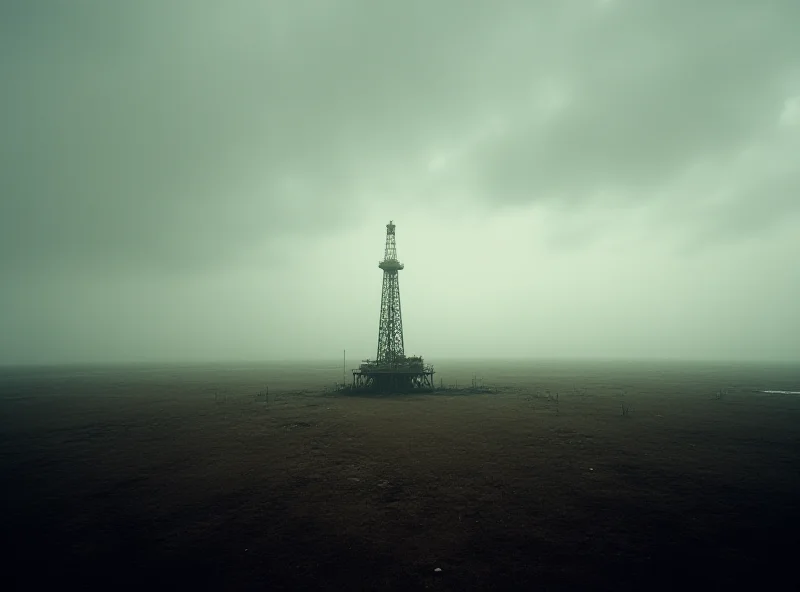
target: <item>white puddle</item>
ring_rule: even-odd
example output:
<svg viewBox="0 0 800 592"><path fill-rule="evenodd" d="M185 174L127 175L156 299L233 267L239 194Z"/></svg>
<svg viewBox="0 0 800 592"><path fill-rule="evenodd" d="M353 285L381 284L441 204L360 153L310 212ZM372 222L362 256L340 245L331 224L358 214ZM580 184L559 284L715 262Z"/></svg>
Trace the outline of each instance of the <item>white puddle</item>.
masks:
<svg viewBox="0 0 800 592"><path fill-rule="evenodd" d="M761 393L774 394L787 394L800 395L800 391L793 391L771 390L765 390L760 392L763 392Z"/></svg>

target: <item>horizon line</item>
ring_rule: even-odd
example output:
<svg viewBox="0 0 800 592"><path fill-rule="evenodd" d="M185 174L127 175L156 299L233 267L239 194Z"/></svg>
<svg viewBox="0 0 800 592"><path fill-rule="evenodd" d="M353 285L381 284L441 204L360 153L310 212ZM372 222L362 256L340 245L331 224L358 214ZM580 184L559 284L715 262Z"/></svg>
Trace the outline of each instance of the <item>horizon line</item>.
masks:
<svg viewBox="0 0 800 592"><path fill-rule="evenodd" d="M580 356L571 357L519 356L445 356L426 360L435 366L437 362L506 362L561 363L674 363L697 364L757 364L800 365L799 359L752 358L696 358L664 357ZM330 364L332 368L341 368L342 358L327 357L313 358L213 359L129 360L115 360L99 361L95 360L24 362L0 362L0 369L77 367L166 366L233 365L304 364ZM353 369L362 362L360 356L355 367L348 362L347 369Z"/></svg>

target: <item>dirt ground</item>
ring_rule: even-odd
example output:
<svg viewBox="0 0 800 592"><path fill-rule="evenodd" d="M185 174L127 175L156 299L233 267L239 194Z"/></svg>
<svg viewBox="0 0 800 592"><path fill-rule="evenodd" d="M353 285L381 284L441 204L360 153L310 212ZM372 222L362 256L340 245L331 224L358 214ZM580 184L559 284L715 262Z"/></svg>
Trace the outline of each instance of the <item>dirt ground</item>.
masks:
<svg viewBox="0 0 800 592"><path fill-rule="evenodd" d="M713 387L717 380L641 370L609 382L563 372L533 379L523 372L499 381L486 393L452 390L428 395L379 397L348 396L282 384L257 401L259 373L217 375L215 385L187 370L179 379L113 374L68 379L47 372L6 374L1 382L0 461L4 484L5 590L74 584L86 589L128 589L132 588L310 590L674 589L678 586L724 588L756 585L765 590L800 589L796 557L800 516L800 396L756 394L745 379L721 395Z"/></svg>

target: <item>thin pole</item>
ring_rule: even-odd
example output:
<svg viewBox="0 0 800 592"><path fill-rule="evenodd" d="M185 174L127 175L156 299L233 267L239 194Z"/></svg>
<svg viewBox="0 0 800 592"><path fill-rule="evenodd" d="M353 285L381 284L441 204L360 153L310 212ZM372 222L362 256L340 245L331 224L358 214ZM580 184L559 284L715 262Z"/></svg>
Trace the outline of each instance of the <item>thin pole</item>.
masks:
<svg viewBox="0 0 800 592"><path fill-rule="evenodd" d="M344 385L346 381L346 350L347 349L343 350L343 382L342 384Z"/></svg>

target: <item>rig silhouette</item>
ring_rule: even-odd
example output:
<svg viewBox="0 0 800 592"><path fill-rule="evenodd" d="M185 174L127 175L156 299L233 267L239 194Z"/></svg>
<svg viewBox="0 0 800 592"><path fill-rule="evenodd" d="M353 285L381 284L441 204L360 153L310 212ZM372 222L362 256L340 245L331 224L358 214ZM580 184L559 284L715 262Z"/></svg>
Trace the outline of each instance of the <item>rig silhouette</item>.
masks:
<svg viewBox="0 0 800 592"><path fill-rule="evenodd" d="M386 226L386 238L384 259L377 266L383 270L383 277L377 353L374 361L364 359L358 369L353 370L353 378L352 389L385 392L405 392L413 390L434 390L433 378L434 370L431 365L426 365L421 356L406 356L404 350L403 329L398 278L398 272L404 269L404 265L398 261L396 250L395 226L391 220Z"/></svg>

